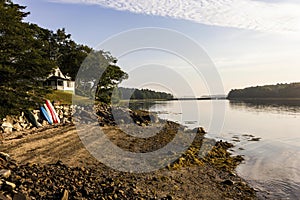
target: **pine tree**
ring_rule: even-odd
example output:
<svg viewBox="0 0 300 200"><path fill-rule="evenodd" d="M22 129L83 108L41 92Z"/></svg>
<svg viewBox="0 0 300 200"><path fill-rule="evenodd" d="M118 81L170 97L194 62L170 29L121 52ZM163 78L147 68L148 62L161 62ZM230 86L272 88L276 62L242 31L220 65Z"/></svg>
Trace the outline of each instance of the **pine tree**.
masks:
<svg viewBox="0 0 300 200"><path fill-rule="evenodd" d="M0 6L0 98L0 115L11 114L11 113L16 114L15 112L33 106L36 102L40 101L45 91L43 87L38 87L41 80L47 76L54 66L54 62L50 60L46 49L49 42L48 41L47 31L33 24L27 23L22 21L29 13L23 11L25 7L13 3L9 0L2 0Z"/></svg>

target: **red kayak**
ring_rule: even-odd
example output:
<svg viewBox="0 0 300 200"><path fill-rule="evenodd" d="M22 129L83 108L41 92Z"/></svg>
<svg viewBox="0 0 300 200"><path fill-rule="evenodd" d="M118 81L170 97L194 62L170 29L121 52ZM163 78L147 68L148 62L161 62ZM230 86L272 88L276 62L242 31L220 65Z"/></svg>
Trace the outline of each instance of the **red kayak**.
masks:
<svg viewBox="0 0 300 200"><path fill-rule="evenodd" d="M58 117L57 119L56 111L55 111L53 106L49 100L45 100L46 105L49 110L51 114L51 116L53 120L54 123L58 123Z"/></svg>

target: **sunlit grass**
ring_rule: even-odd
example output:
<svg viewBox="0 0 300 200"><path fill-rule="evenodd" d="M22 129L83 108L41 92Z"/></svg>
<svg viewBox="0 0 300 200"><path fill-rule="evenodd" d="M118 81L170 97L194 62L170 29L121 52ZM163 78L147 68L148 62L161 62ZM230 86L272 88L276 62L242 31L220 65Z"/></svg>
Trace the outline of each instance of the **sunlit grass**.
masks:
<svg viewBox="0 0 300 200"><path fill-rule="evenodd" d="M75 102L76 105L76 102L82 105L92 105L96 103L94 99L89 99L89 98L77 95L73 95L73 93L65 91L63 91L55 90L50 93L49 93L44 97L49 100L52 101L61 103L59 104L70 105Z"/></svg>
<svg viewBox="0 0 300 200"><path fill-rule="evenodd" d="M67 104L71 105L72 103L72 95L74 95L70 92L55 90L50 93L48 93L45 97L45 98L51 100L49 101L53 102L51 101L60 102L60 104Z"/></svg>

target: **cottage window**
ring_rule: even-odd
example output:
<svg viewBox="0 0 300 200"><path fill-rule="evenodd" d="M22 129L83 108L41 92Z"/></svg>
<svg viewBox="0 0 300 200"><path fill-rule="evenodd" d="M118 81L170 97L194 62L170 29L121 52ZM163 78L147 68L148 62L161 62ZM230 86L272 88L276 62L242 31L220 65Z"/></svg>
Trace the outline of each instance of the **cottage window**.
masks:
<svg viewBox="0 0 300 200"><path fill-rule="evenodd" d="M68 81L67 83L67 87L72 87L72 81Z"/></svg>
<svg viewBox="0 0 300 200"><path fill-rule="evenodd" d="M57 85L58 83L58 86L63 86L63 81L58 81Z"/></svg>

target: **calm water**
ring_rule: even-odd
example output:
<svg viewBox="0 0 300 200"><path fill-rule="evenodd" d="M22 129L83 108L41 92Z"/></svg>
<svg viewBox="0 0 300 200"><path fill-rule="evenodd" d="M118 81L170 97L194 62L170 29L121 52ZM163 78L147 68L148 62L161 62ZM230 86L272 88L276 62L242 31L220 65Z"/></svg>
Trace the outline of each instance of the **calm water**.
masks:
<svg viewBox="0 0 300 200"><path fill-rule="evenodd" d="M158 112L160 117L181 123L191 128L202 126L209 132L207 136L230 141L237 146L233 149L233 153L245 155L245 162L239 166L237 170L238 174L244 178L255 188L260 191L261 198L266 197L272 199L300 199L300 193L300 112L300 101L276 102L230 102L226 100L220 100L216 101L178 101L158 102L154 105L150 105L150 110ZM250 141L254 138L262 138L258 141Z"/></svg>

